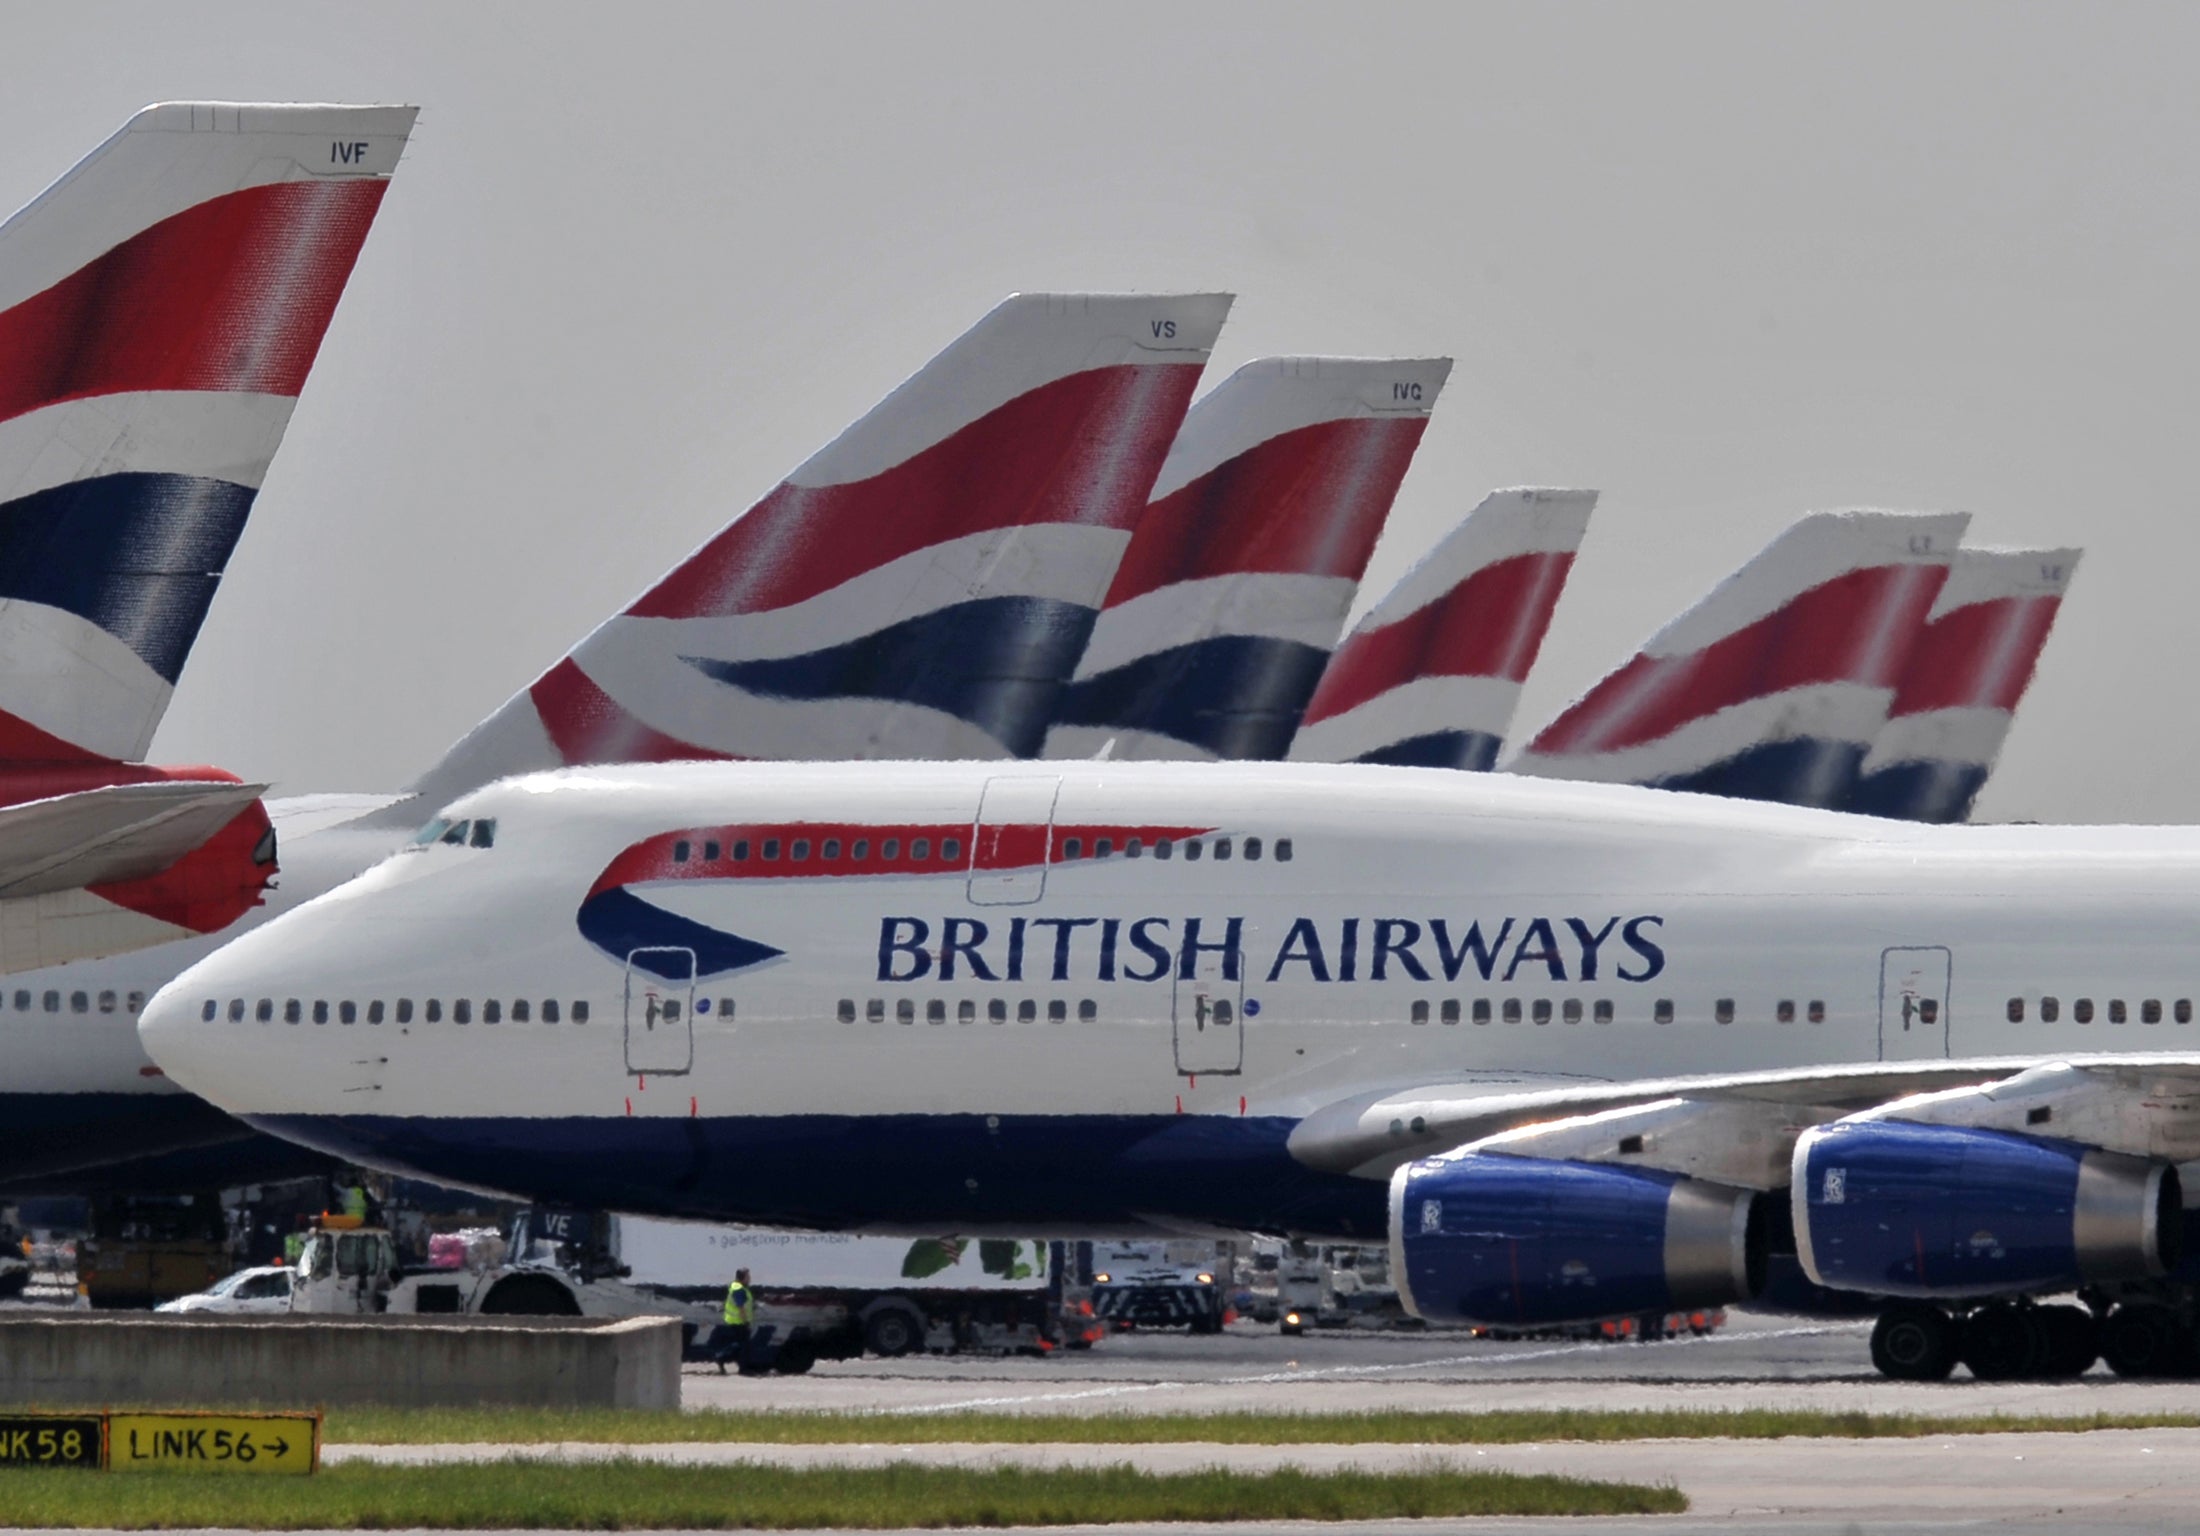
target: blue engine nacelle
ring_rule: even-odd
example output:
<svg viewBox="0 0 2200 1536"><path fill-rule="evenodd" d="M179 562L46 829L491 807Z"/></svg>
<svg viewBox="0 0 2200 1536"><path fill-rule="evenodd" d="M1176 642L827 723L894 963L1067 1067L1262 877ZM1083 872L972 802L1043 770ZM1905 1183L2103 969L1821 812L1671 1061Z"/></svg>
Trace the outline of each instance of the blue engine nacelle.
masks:
<svg viewBox="0 0 2200 1536"><path fill-rule="evenodd" d="M1722 1304L1750 1298L1764 1282L1766 1237L1754 1193L1652 1170L1490 1153L1465 1153L1408 1164L1393 1174L1390 1193L1392 1276L1409 1311L1431 1322L1542 1325Z"/></svg>
<svg viewBox="0 0 2200 1536"><path fill-rule="evenodd" d="M1947 1297L2061 1289L2084 1282L2159 1277L2176 1265L2182 1238L2182 1199L2175 1167L2063 1141L1987 1129L1869 1120L1837 1122L1807 1130L1798 1141L1793 1160L1792 1209L1799 1259L1819 1285L1886 1296Z"/></svg>

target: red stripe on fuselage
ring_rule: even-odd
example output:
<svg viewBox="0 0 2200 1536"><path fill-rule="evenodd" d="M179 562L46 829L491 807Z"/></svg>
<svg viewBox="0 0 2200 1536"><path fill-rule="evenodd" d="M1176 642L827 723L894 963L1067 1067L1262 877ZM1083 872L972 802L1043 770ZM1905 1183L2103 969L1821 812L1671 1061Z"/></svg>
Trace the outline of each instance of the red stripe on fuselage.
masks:
<svg viewBox="0 0 2200 1536"><path fill-rule="evenodd" d="M1347 638L1332 658L1303 717L1309 723L1341 714L1405 683L1424 677L1489 677L1522 682L1537 655L1574 557L1571 552L1539 552L1501 560L1476 570L1440 598L1393 623Z"/></svg>
<svg viewBox="0 0 2200 1536"><path fill-rule="evenodd" d="M1178 582L1238 573L1271 573L1360 578L1426 425L1426 417L1349 419L1320 423L1269 438L1153 502L1141 519L1105 600L1110 607Z"/></svg>
<svg viewBox="0 0 2200 1536"><path fill-rule="evenodd" d="M1801 594L1780 609L1698 651L1670 657L1636 656L1550 725L1534 741L1530 750L1540 754L1603 753L1659 740L1688 723L1745 701L1811 685L1842 682L1892 689L1898 684L1916 637L1947 574L1944 565L1894 565L1852 571Z"/></svg>
<svg viewBox="0 0 2200 1536"><path fill-rule="evenodd" d="M2059 609L2060 597L2043 595L1994 599L1956 608L1929 623L1923 630L1905 670L1892 712L1895 717L1950 707L1979 707L2013 711L2029 684Z"/></svg>
<svg viewBox="0 0 2200 1536"><path fill-rule="evenodd" d="M0 314L0 421L72 399L141 391L244 391L295 396L302 386L384 192L384 180L270 183L223 195L167 218L115 246L68 277Z"/></svg>
<svg viewBox="0 0 2200 1536"><path fill-rule="evenodd" d="M1039 824L986 825L974 829L970 823L876 824L801 822L695 828L657 835L631 846L611 862L593 884L588 894L652 881L768 879L956 874L1092 861L1103 838L1110 843L1109 858L1119 857L1133 838L1143 846L1202 835L1209 829L1177 826L1053 825ZM1079 849L1073 859L1067 849L1073 840Z"/></svg>
<svg viewBox="0 0 2200 1536"><path fill-rule="evenodd" d="M1120 365L1077 373L1024 393L873 478L812 489L782 484L698 551L628 610L636 617L674 618L767 611L803 601L892 560L970 534L1038 524L1075 524L1129 530L1137 520L1200 374L1198 364Z"/></svg>

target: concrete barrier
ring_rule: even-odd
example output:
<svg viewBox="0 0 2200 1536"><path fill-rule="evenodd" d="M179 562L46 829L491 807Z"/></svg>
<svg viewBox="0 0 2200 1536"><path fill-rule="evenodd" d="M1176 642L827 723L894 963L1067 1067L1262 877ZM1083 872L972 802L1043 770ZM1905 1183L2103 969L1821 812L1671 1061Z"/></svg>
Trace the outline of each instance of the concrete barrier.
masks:
<svg viewBox="0 0 2200 1536"><path fill-rule="evenodd" d="M0 1314L0 1404L49 1406L299 1406L369 1404L417 1407L499 1405L671 1409L680 1404L681 1325L676 1319L216 1317Z"/></svg>

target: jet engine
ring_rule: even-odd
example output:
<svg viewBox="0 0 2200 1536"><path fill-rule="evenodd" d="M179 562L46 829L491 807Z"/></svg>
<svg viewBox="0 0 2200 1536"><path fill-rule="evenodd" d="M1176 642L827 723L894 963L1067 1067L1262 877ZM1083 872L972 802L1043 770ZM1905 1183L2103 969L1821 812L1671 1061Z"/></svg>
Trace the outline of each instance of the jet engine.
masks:
<svg viewBox="0 0 2200 1536"><path fill-rule="evenodd" d="M1755 1193L1657 1170L1467 1151L1403 1166L1391 1178L1392 1276L1409 1311L1431 1322L1540 1325L1723 1304L1753 1297L1765 1281L1767 1234Z"/></svg>
<svg viewBox="0 0 2200 1536"><path fill-rule="evenodd" d="M2182 1239L2182 1202L2177 1170L2167 1163L2009 1131L1874 1119L1838 1121L1803 1132L1793 1156L1792 1212L1799 1257L1812 1281L1834 1288L1910 1297L1946 1297L2057 1289L2083 1282L2160 1277L2177 1263Z"/></svg>

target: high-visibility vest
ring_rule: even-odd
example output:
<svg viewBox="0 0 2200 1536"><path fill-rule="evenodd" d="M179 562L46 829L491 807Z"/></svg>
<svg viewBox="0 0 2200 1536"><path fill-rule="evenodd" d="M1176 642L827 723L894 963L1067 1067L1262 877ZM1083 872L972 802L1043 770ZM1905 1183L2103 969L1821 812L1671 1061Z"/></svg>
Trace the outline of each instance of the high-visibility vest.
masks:
<svg viewBox="0 0 2200 1536"><path fill-rule="evenodd" d="M729 1286L723 1307L722 1319L725 1324L731 1326L747 1326L753 1323L754 1307L754 1298L749 1288L736 1281Z"/></svg>
<svg viewBox="0 0 2200 1536"><path fill-rule="evenodd" d="M363 1221L367 1213L367 1200L365 1191L362 1187L356 1185L347 1187L343 1192L342 1203L345 1215L357 1218Z"/></svg>

